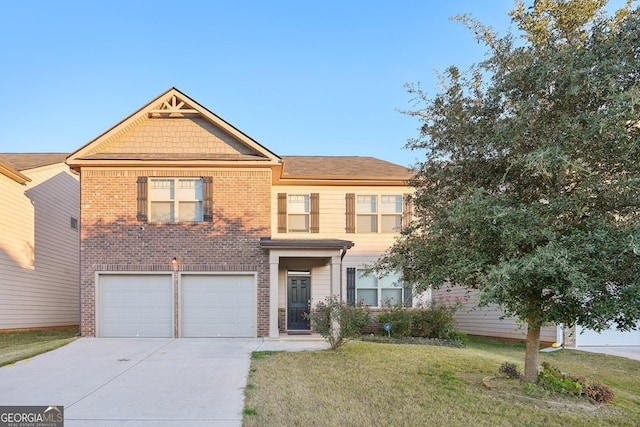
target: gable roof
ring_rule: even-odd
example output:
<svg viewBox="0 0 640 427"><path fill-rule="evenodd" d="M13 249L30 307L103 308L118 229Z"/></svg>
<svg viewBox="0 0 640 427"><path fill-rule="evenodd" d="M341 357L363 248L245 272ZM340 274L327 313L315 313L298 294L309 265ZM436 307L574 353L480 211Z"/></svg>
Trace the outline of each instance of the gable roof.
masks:
<svg viewBox="0 0 640 427"><path fill-rule="evenodd" d="M21 184L31 181L32 180L21 172L22 171L33 169L58 163L64 163L67 153L0 153L0 174L4 175Z"/></svg>
<svg viewBox="0 0 640 427"><path fill-rule="evenodd" d="M67 159L67 164L75 169L88 165L143 165L163 166L180 164L185 165L206 165L233 162L237 164L248 164L258 162L266 164L277 164L281 161L279 157L253 139L178 90L174 86L111 128L70 155Z"/></svg>
<svg viewBox="0 0 640 427"><path fill-rule="evenodd" d="M372 157L352 156L282 156L283 162L280 180L348 180L371 181L406 181L412 178L414 174L409 168Z"/></svg>

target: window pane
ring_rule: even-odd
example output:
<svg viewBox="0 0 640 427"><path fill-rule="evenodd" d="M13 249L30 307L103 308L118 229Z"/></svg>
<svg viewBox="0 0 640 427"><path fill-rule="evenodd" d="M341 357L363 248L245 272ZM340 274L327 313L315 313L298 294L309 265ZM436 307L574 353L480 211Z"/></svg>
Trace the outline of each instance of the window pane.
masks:
<svg viewBox="0 0 640 427"><path fill-rule="evenodd" d="M191 222L202 221L202 202L180 202L179 207L179 221L184 222Z"/></svg>
<svg viewBox="0 0 640 427"><path fill-rule="evenodd" d="M357 233L373 233L377 232L377 215L357 215Z"/></svg>
<svg viewBox="0 0 640 427"><path fill-rule="evenodd" d="M389 305L394 306L403 303L402 296L402 289L401 288L397 289L381 289L381 305Z"/></svg>
<svg viewBox="0 0 640 427"><path fill-rule="evenodd" d="M289 195L288 211L294 213L309 213L309 195Z"/></svg>
<svg viewBox="0 0 640 427"><path fill-rule="evenodd" d="M293 214L288 216L288 231L309 231L309 215L303 214Z"/></svg>
<svg viewBox="0 0 640 427"><path fill-rule="evenodd" d="M382 195L381 198L381 213L398 213L398 214L402 213L402 195Z"/></svg>
<svg viewBox="0 0 640 427"><path fill-rule="evenodd" d="M398 232L401 230L402 222L402 217L399 215L383 215L381 218L381 230L383 233Z"/></svg>
<svg viewBox="0 0 640 427"><path fill-rule="evenodd" d="M203 200L202 191L202 179L180 179L178 182L178 187L179 191L178 196L179 200Z"/></svg>
<svg viewBox="0 0 640 427"><path fill-rule="evenodd" d="M378 279L375 275L371 274L367 274L358 270L357 283L357 288L377 288Z"/></svg>
<svg viewBox="0 0 640 427"><path fill-rule="evenodd" d="M391 273L387 275L379 278L380 286L382 288L398 288L402 287L402 282L400 279L400 274L398 273Z"/></svg>
<svg viewBox="0 0 640 427"><path fill-rule="evenodd" d="M356 302L362 301L363 304L371 306L378 306L377 295L377 290L373 289L357 289Z"/></svg>
<svg viewBox="0 0 640 427"><path fill-rule="evenodd" d="M150 221L165 222L174 221L174 206L173 202L152 202L150 212Z"/></svg>
<svg viewBox="0 0 640 427"><path fill-rule="evenodd" d="M357 198L357 213L377 213L377 196L373 195L358 195Z"/></svg>
<svg viewBox="0 0 640 427"><path fill-rule="evenodd" d="M150 198L152 201L157 200L174 200L174 181L170 179L152 179L151 182Z"/></svg>

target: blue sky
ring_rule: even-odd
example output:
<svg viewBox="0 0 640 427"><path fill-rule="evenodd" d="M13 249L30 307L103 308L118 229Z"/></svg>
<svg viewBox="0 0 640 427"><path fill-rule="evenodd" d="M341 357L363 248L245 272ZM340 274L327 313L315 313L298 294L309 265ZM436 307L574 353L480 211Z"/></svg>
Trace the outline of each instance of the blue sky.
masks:
<svg viewBox="0 0 640 427"><path fill-rule="evenodd" d="M460 23L448 19L455 14L469 13L504 34L510 23L507 13L513 6L512 0L386 1L188 1L35 1L3 2L0 31L1 77L5 106L0 116L0 152L73 152L172 86L177 88L279 155L369 155L408 166L421 158L421 153L402 149L407 140L417 135L418 121L397 111L411 108L410 97L402 85L419 82L428 93L434 94L437 81L435 72L455 63L463 68L482 59L485 50Z"/></svg>

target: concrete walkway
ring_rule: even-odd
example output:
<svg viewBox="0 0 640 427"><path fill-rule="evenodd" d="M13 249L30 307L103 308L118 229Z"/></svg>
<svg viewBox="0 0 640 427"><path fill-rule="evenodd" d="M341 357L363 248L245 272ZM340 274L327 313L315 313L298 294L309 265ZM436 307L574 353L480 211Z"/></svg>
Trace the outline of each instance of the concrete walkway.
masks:
<svg viewBox="0 0 640 427"><path fill-rule="evenodd" d="M241 426L244 394L252 351L291 351L326 349L326 343L314 337L304 340L220 339L104 339L82 338L64 347L0 369L0 405L52 405L64 406L65 426Z"/></svg>
<svg viewBox="0 0 640 427"><path fill-rule="evenodd" d="M640 346L591 346L587 347L577 347L576 350L612 355L617 356L624 357L640 361Z"/></svg>

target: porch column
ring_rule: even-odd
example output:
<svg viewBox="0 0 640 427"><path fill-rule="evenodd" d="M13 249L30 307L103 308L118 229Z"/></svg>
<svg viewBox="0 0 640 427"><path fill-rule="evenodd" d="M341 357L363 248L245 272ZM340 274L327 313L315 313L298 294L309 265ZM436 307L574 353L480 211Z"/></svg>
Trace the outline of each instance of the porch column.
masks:
<svg viewBox="0 0 640 427"><path fill-rule="evenodd" d="M269 338L275 338L279 337L278 322L278 299L279 301L278 289L279 256L270 253L270 266L269 309Z"/></svg>
<svg viewBox="0 0 640 427"><path fill-rule="evenodd" d="M338 254L338 256L332 256L330 263L330 289L331 295L338 295L340 299L344 299L341 287L341 258Z"/></svg>

